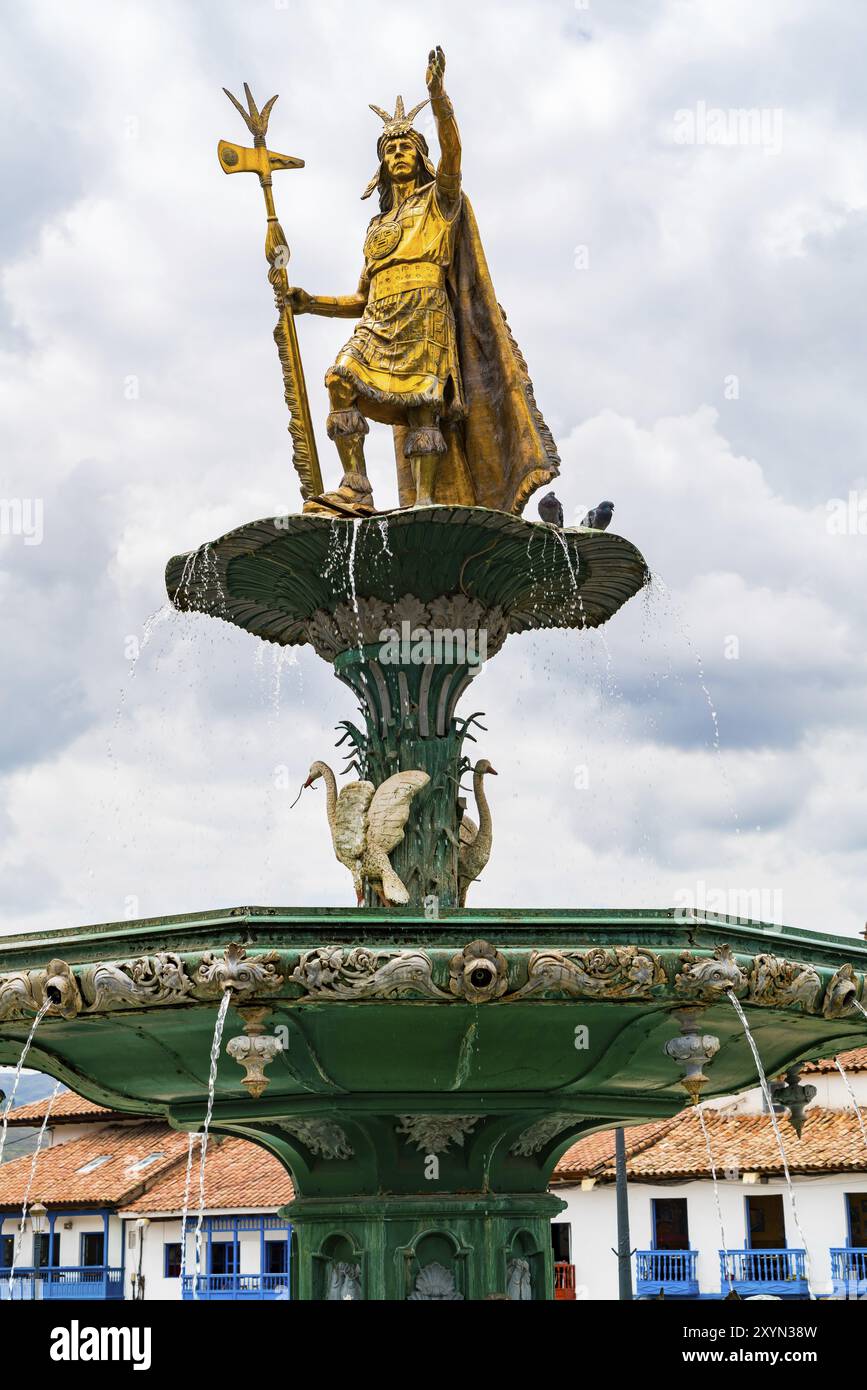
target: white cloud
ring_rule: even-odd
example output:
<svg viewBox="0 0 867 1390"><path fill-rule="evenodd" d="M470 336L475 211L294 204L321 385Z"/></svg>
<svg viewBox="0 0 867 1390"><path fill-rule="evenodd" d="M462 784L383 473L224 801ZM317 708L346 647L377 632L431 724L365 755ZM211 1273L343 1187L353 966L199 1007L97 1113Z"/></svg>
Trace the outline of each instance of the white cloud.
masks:
<svg viewBox="0 0 867 1390"><path fill-rule="evenodd" d="M569 515L611 495L616 528L639 545L672 594L630 603L603 635L513 638L474 691L489 716L483 751L497 766L494 855L474 898L480 905L664 905L690 883L781 890L792 924L853 932L862 924L865 829L858 775L865 697L864 537L828 535L826 501L862 484L867 179L858 48L864 21L843 4L610 4L582 10L555 0L446 0L435 16L393 0L289 5L176 7L38 0L15 13L0 65L11 113L0 136L9 192L0 319L1 494L44 498L46 539L40 548L0 539L5 669L0 798L1 924L10 931L121 917L131 896L147 914L245 902L350 903L349 879L331 857L321 800L309 792L292 813L272 771L284 763L299 782L313 756L329 755L336 720L353 715L351 698L309 651L283 671L280 716L273 711L273 653L215 623L170 618L156 626L130 682L124 644L162 604L164 560L236 525L296 503L261 251L262 207L255 180L225 178L216 166L216 140L245 134L219 88L248 81L261 99L283 88L271 122L274 147L306 158L307 168L274 180L298 282L325 293L353 288L370 207L358 198L372 170L377 124L366 103L420 98L429 44L441 41L464 141L466 175L498 289L565 457L560 492ZM675 146L670 135L675 111L698 104L783 109L782 150ZM304 320L299 328L324 465L333 476L321 375L346 332L340 323ZM388 434L371 433L371 469L381 501L395 500ZM698 652L718 718L720 752L696 662ZM587 791L573 787L577 763L591 767ZM589 247L589 269L575 269L575 245Z"/></svg>

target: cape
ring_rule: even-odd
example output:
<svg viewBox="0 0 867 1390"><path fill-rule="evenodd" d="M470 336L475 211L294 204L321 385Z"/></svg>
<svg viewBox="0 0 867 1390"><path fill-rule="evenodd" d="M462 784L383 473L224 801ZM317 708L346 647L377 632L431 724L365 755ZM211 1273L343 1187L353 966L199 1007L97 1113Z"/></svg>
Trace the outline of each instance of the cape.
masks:
<svg viewBox="0 0 867 1390"><path fill-rule="evenodd" d="M560 460L554 440L537 406L527 367L496 297L470 200L463 197L454 259L447 276L447 287L455 318L461 374L467 412L464 420L442 424L448 452L439 461L434 498L446 504L484 507L520 514L532 493L558 476ZM400 506L413 506L416 494L409 461L403 454L406 425L395 425L394 435Z"/></svg>

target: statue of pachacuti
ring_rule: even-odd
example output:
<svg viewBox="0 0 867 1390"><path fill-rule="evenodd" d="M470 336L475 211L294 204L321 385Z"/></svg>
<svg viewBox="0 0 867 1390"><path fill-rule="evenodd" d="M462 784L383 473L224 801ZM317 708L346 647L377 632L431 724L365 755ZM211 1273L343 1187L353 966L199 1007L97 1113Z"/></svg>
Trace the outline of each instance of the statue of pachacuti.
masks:
<svg viewBox="0 0 867 1390"><path fill-rule="evenodd" d="M407 113L399 96L393 115L373 105L384 124L377 146L379 166L363 196L378 192L380 211L371 221L364 244L364 265L356 294L328 298L286 286L285 303L290 316L305 313L361 320L325 375L330 402L327 429L339 452L344 476L336 491L307 497L305 510L364 515L374 508L363 443L370 419L394 426L400 506L448 503L520 512L533 491L556 477L559 461L554 441L537 407L525 364L496 299L471 206L461 190L461 145L453 109L444 87L445 56L439 47L430 52L426 80L440 145L440 162L434 170L424 136L411 123L426 100Z"/></svg>

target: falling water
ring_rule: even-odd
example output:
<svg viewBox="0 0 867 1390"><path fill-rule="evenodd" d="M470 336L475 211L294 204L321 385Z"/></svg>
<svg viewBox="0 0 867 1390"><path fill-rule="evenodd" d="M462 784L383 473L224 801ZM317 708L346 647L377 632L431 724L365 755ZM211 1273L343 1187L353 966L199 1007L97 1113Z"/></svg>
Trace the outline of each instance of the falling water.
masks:
<svg viewBox="0 0 867 1390"><path fill-rule="evenodd" d="M359 656L363 658L363 638L361 618L356 583L356 558L358 534L360 524L350 520L350 539L348 559L348 568L351 605L355 616Z"/></svg>
<svg viewBox="0 0 867 1390"><path fill-rule="evenodd" d="M867 1019L867 1009L864 1008L861 1003L856 1000L853 1000L854 1005L857 1010Z"/></svg>
<svg viewBox="0 0 867 1390"><path fill-rule="evenodd" d="M63 1088L63 1083L58 1081L50 1095L33 1154L23 1201L20 1220L13 1251L13 1257L8 1276L10 1297L14 1286L13 1280L23 1241L31 1191L36 1171L37 1164L47 1130L48 1121L54 1101Z"/></svg>
<svg viewBox="0 0 867 1390"><path fill-rule="evenodd" d="M726 993L741 1022L755 1062L762 1091L769 1112L772 1125L781 1157L793 1219L805 1253L805 1266L808 1289L812 1295L811 1263L808 1246L800 1223L794 1191L784 1145L778 1122L773 1100L759 1052L742 1006L733 991L729 989Z"/></svg>
<svg viewBox="0 0 867 1390"><path fill-rule="evenodd" d="M187 1228L188 1224L193 1155L197 1135L192 1131L188 1135L188 1147L181 1226L181 1290L183 1294L183 1283L186 1272L187 1261L186 1256Z"/></svg>
<svg viewBox="0 0 867 1390"><path fill-rule="evenodd" d="M706 702L712 725L712 745L729 800L736 835L740 835L740 819L735 794L722 755L718 714L706 680L703 659L687 629L686 621L670 590L664 580L658 575L653 575L650 586L667 604L680 636L692 655L696 665L699 685Z"/></svg>
<svg viewBox="0 0 867 1390"><path fill-rule="evenodd" d="M12 1087L4 1108L2 1118L2 1126L0 1126L0 1164L2 1164L8 1129L8 1116L13 1107L22 1071L35 1034L38 1027L51 1005L51 1001L46 999L35 1016L26 1041L22 1049L14 1075Z"/></svg>
<svg viewBox="0 0 867 1390"><path fill-rule="evenodd" d="M704 1116L703 1108L698 1106L698 1116L705 1143L713 1184L714 1198L720 1230L721 1242L721 1248L725 1255L728 1250L722 1212L717 1170L712 1154L709 1135ZM730 1288L733 1291L733 1278L726 1258L724 1265Z"/></svg>
<svg viewBox="0 0 867 1390"><path fill-rule="evenodd" d="M388 522L387 517L383 516L376 520L377 528L379 532L382 549L382 558L386 561L392 561L394 557L390 547L388 533Z"/></svg>
<svg viewBox="0 0 867 1390"><path fill-rule="evenodd" d="M578 594L579 590L578 563L576 560L576 566L573 570L572 559L566 539L561 530L557 527L549 528L563 551L566 561L567 568L575 593Z"/></svg>
<svg viewBox="0 0 867 1390"><path fill-rule="evenodd" d="M214 1105L217 1070L220 1053L222 1035L226 1017L231 1001L230 990L225 990L219 1008L211 1048L207 1108L201 1135L199 1177L199 1189L198 1212L195 1230L195 1264L193 1294L194 1298L198 1298L198 1288L201 1266L201 1234L204 1217L205 1199L205 1172L208 1137Z"/></svg>
<svg viewBox="0 0 867 1390"><path fill-rule="evenodd" d="M858 1121L863 1141L867 1148L867 1129L865 1129L864 1119L848 1077L838 1057L834 1057L834 1064L842 1077L849 1099L851 1106L854 1111Z"/></svg>

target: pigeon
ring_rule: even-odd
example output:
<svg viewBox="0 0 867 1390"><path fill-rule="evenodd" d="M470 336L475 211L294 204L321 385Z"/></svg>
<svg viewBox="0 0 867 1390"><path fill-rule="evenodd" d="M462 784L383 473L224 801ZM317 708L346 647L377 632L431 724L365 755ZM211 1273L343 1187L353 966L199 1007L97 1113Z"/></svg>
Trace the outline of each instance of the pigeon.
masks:
<svg viewBox="0 0 867 1390"><path fill-rule="evenodd" d="M553 491L545 495L538 504L538 511L542 520L548 524L562 528L564 524L564 515L562 506Z"/></svg>
<svg viewBox="0 0 867 1390"><path fill-rule="evenodd" d="M589 511L583 519L582 526L603 531L607 529L611 522L614 506L613 502L605 500Z"/></svg>

